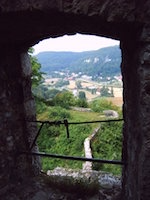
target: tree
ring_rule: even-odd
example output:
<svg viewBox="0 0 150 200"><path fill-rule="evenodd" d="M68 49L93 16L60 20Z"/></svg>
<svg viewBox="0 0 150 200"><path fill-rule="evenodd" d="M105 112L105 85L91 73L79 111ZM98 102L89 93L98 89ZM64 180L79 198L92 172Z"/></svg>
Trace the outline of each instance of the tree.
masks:
<svg viewBox="0 0 150 200"><path fill-rule="evenodd" d="M55 95L55 98L54 96L53 101L55 106L60 106L64 108L69 108L69 107L74 105L75 104L75 100L73 94L71 92L67 91L62 91L64 92L61 92Z"/></svg>
<svg viewBox="0 0 150 200"><path fill-rule="evenodd" d="M79 91L79 99L81 99L84 100L82 99L86 100L86 95L84 91Z"/></svg>
<svg viewBox="0 0 150 200"><path fill-rule="evenodd" d="M42 75L44 74L40 71L41 67L41 64L40 64L35 56L33 56L34 50L33 48L29 48L28 52L30 57L31 64L32 70L32 74L31 78L32 82L32 86L33 88L39 85L41 82L43 78Z"/></svg>
<svg viewBox="0 0 150 200"><path fill-rule="evenodd" d="M88 107L88 103L87 103L86 99L77 99L76 104L78 104L76 105L80 107L87 108Z"/></svg>
<svg viewBox="0 0 150 200"><path fill-rule="evenodd" d="M79 95L77 101L77 105L80 107L85 107L83 108L88 107L88 104L86 100L86 95L84 91L79 91Z"/></svg>
<svg viewBox="0 0 150 200"><path fill-rule="evenodd" d="M82 88L81 81L79 81L79 80L75 82L77 89L81 89Z"/></svg>
<svg viewBox="0 0 150 200"><path fill-rule="evenodd" d="M111 96L114 97L113 85L112 87L111 85Z"/></svg>
<svg viewBox="0 0 150 200"><path fill-rule="evenodd" d="M111 87L111 92L108 87L104 86L103 86L100 91L102 97L113 97L113 91Z"/></svg>
<svg viewBox="0 0 150 200"><path fill-rule="evenodd" d="M69 85L69 81L67 80L62 80L64 79L60 80L55 83L55 87L62 87L66 85Z"/></svg>

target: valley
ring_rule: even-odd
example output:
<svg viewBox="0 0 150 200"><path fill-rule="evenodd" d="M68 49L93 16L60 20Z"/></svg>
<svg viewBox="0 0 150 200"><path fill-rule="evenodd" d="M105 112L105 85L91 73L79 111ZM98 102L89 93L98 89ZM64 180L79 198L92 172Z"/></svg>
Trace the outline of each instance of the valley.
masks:
<svg viewBox="0 0 150 200"><path fill-rule="evenodd" d="M69 125L70 138L66 138L66 127L54 125L55 126L44 126L38 139L39 150L42 152L65 155L68 155L84 157L84 141L100 124L101 130L97 134L91 145L93 157L111 160L121 160L122 136L122 122L101 123L96 124L91 121L98 121L110 119L111 117L106 114L107 111L114 111L118 113L118 118L122 118L122 78L120 70L120 52L118 46L101 49L97 51L77 53L69 52L43 52L36 56L41 65L42 79L39 84L32 88L36 101L37 119L44 121L53 121L55 122L66 119L70 122L92 122L92 123ZM58 167L62 167L76 169L81 169L83 163L78 161L63 161L59 159L54 159L42 158L42 168L45 172ZM121 174L121 167L104 164L94 164L92 169L106 171L115 174Z"/></svg>
<svg viewBox="0 0 150 200"><path fill-rule="evenodd" d="M84 78L73 78L72 80L72 77L58 78L52 78L48 76L46 76L44 80L43 84L50 89L55 89L53 88L60 90L66 89L74 94L74 96L78 96L78 95L80 91L85 92L85 95L88 102L89 102L96 99L101 97L101 90L103 87L108 88L108 92L109 91L113 90L113 96L107 97L109 96L105 96L114 104L118 106L122 106L122 82L120 77L117 79L114 78L114 81L110 82L100 82L94 81L90 79ZM63 80L65 80L67 81L67 85L57 86L58 81L59 82L63 82ZM80 87L77 86L78 82L80 85Z"/></svg>
<svg viewBox="0 0 150 200"><path fill-rule="evenodd" d="M85 99L89 102L101 97L110 98L108 99L118 106L122 106L122 78L120 68L121 58L121 54L120 50L118 46L111 46L94 51L80 52L42 52L37 55L37 59L41 65L41 72L44 72L42 85L51 91L55 89L61 91L66 90L71 92L75 96L73 97L78 97L80 92L84 93Z"/></svg>

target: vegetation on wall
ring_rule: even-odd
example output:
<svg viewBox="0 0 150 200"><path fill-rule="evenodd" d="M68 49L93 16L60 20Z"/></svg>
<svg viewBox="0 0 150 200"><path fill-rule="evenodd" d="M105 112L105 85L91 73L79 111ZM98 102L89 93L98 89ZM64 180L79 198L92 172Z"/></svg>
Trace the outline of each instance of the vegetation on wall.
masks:
<svg viewBox="0 0 150 200"><path fill-rule="evenodd" d="M109 160L121 160L122 158L122 122L111 122L109 123L105 123L101 124L101 128L95 139L92 144L92 150L94 158L97 158ZM105 164L100 164L94 163L93 165L93 169L105 171L112 172L115 174L121 174L121 167L115 165Z"/></svg>

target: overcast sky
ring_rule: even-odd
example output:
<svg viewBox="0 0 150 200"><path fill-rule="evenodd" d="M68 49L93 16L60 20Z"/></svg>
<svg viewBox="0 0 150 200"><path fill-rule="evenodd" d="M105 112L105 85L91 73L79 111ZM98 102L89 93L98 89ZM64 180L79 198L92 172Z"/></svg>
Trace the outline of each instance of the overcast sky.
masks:
<svg viewBox="0 0 150 200"><path fill-rule="evenodd" d="M33 47L35 51L34 54L38 54L39 52L48 51L67 51L80 52L84 51L97 50L101 48L110 46L119 45L119 41L106 38L97 36L87 35L75 34L77 35L73 35L69 36L65 35L61 37L47 39L40 42L34 46Z"/></svg>

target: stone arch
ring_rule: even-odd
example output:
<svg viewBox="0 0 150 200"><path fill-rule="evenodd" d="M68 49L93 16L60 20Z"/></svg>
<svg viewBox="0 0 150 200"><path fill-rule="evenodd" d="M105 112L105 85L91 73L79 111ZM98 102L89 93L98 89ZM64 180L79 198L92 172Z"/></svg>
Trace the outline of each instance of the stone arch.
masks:
<svg viewBox="0 0 150 200"><path fill-rule="evenodd" d="M30 79L31 73L27 53L27 49L35 44L39 41L48 37L57 37L66 34L82 33L110 37L121 41L122 63L121 67L123 76L124 90L124 101L123 110L125 123L123 133L124 137L123 148L123 158L126 163L123 170L123 198L135 200L140 199L147 200L150 196L150 184L149 180L150 174L150 164L149 157L150 153L149 142L149 131L150 127L149 118L149 104L150 100L149 93L149 85L150 80L149 75L150 54L149 17L149 13L150 5L148 0L131 1L125 0L117 1L107 0L109 1L87 0L55 0L49 1L45 0L29 1L20 0L11 2L6 0L0 1L0 22L1 26L0 39L0 48L1 52L0 67L0 98L1 102L0 107L1 114L0 118L1 122L0 129L0 159L1 168L0 183L0 187L5 191L11 180L18 182L22 178L39 173L39 166L38 161L31 157L23 156L18 160L16 154L19 149L28 150L30 142L36 131L36 127L32 124L27 123L25 119L35 119L34 101L31 92L31 84Z"/></svg>

